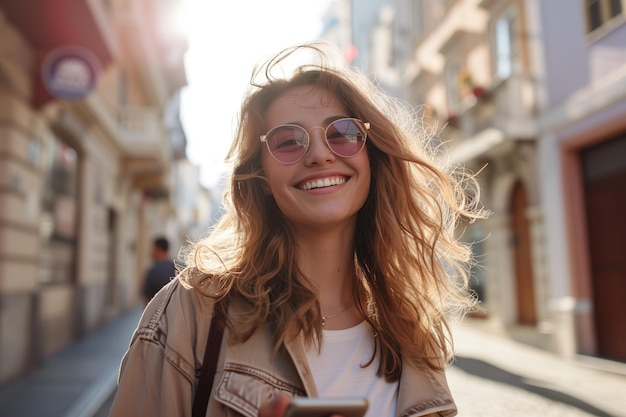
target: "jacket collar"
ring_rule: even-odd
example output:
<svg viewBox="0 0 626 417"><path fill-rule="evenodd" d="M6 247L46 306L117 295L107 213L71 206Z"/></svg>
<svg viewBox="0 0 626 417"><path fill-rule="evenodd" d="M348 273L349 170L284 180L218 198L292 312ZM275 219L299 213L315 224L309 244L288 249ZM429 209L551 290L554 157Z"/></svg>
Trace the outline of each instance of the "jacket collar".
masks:
<svg viewBox="0 0 626 417"><path fill-rule="evenodd" d="M304 338L301 334L296 338L292 338L286 341L285 344L286 349L296 367L298 373L306 392L309 397L318 397L319 395L308 362L306 354Z"/></svg>
<svg viewBox="0 0 626 417"><path fill-rule="evenodd" d="M402 370L402 374L400 379L396 413L397 417L419 416L434 413L439 413L443 416L451 416L456 414L456 407L448 386L445 375L443 371L439 372L428 369L418 369L411 367L405 365Z"/></svg>

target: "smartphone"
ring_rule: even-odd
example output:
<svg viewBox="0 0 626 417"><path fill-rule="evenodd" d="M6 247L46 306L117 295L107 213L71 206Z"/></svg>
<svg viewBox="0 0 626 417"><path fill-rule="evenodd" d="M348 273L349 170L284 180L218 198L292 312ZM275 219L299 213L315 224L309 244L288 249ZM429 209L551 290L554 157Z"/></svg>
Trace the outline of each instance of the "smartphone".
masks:
<svg viewBox="0 0 626 417"><path fill-rule="evenodd" d="M299 397L295 397L291 400L284 417L326 417L332 414L341 414L347 417L363 417L367 411L368 403L365 398L357 397L317 398Z"/></svg>

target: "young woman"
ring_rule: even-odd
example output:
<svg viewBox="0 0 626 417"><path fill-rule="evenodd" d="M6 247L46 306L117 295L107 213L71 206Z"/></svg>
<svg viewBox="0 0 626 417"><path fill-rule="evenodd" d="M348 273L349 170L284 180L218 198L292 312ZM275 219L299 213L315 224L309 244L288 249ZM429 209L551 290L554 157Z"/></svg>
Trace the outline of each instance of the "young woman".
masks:
<svg viewBox="0 0 626 417"><path fill-rule="evenodd" d="M252 89L243 101L237 133L230 154L234 167L226 200L227 212L207 238L197 243L186 259L186 269L149 303L122 363L118 391L110 416L190 416L213 313L223 314L224 336L219 351L206 416L257 416L281 416L292 396L328 397L357 396L368 398L368 416L454 416L457 410L447 386L444 369L452 354L446 315L449 308L471 304L464 291L468 248L456 240L453 231L460 218L471 220L482 215L467 191L467 184L441 169L430 159L431 147L424 130L406 107L386 97L360 73L339 64L327 45L315 43L291 48L276 55L253 74ZM315 58L315 64L302 64L284 78L274 75L292 61L301 62L303 56Z"/></svg>

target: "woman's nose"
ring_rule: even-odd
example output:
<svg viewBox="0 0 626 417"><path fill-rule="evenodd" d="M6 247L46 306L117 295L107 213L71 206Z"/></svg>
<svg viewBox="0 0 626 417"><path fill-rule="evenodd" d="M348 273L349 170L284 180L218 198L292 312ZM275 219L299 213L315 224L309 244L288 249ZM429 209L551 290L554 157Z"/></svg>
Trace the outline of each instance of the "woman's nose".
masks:
<svg viewBox="0 0 626 417"><path fill-rule="evenodd" d="M309 131L309 147L305 159L305 164L320 164L330 162L335 160L335 155L328 146L325 136L325 131L322 127L316 126Z"/></svg>

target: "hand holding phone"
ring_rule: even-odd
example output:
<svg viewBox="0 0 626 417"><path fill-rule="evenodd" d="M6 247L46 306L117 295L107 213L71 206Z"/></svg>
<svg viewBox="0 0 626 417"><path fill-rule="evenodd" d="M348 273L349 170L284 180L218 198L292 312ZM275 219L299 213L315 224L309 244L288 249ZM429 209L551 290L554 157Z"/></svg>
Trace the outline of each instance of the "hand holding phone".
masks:
<svg viewBox="0 0 626 417"><path fill-rule="evenodd" d="M346 417L363 417L367 411L368 403L366 399L359 397L315 398L298 397L294 397L290 402L285 413L284 417L326 417L333 414L340 414Z"/></svg>

